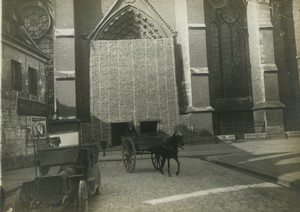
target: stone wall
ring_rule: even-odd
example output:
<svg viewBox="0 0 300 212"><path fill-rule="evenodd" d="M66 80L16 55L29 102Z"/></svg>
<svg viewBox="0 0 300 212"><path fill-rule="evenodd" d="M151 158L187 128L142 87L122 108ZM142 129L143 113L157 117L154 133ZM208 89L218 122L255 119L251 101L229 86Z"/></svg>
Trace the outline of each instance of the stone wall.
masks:
<svg viewBox="0 0 300 212"><path fill-rule="evenodd" d="M2 161L1 162L3 170L25 167L33 164L33 147L26 147L26 141L30 138L31 116L18 115L17 110L17 100L20 98L42 103L45 103L45 98L46 80L45 76L46 66L45 62L38 59L33 56L26 54L16 49L14 49L4 44L2 47L2 64L1 81L2 85L1 90L2 99L1 108L2 115L1 120L2 133L1 137L2 147L1 157ZM11 59L21 63L22 79L22 91L18 92L12 89L11 84ZM38 82L37 91L38 92L37 96L29 94L28 87L28 67L38 70L37 75Z"/></svg>
<svg viewBox="0 0 300 212"><path fill-rule="evenodd" d="M76 106L75 83L75 42L74 9L74 5L73 0L65 0L63 1L55 1L55 26L54 53L54 59L55 81L54 83L55 87L56 111L60 117L65 118L76 118Z"/></svg>
<svg viewBox="0 0 300 212"><path fill-rule="evenodd" d="M105 139L110 140L110 123L117 122L126 122L150 119L160 119L162 124L162 130L170 134L173 132L174 128L179 122L178 101L175 74L175 68L173 39L146 39L142 40L99 41L92 41L91 45L90 66L90 89L91 107L90 105L91 117L92 135L93 139Z"/></svg>

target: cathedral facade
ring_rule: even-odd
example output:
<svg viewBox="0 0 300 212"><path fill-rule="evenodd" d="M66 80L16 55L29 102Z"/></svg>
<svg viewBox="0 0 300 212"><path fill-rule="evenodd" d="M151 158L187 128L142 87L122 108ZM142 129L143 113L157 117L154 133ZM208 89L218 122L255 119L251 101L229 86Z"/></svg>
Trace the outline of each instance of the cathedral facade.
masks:
<svg viewBox="0 0 300 212"><path fill-rule="evenodd" d="M66 0L62 1L48 0L3 1L2 6L5 13L2 19L3 33L8 36L2 36L2 71L7 70L2 77L2 99L8 98L4 90L14 92L9 98L25 95L29 105L40 103L46 114L18 113L18 109L15 105L16 117L12 116L7 101L2 101L2 112L13 119L24 119L24 126L15 132L11 126L7 133L4 128L10 126L2 119L4 146L8 144L18 146L16 155L30 155L32 152L26 150L26 136L30 135L31 116L41 116L46 118L48 133L68 133L82 142L106 140L112 145L120 145L120 137L127 123L134 122L137 126L145 124L155 124L170 135L176 126L181 126L188 141L196 142L229 136L239 138L285 136L287 132L300 130L300 90L299 86L300 66L300 6L298 0L101 0ZM45 71L21 81L23 88L39 79L38 86L28 88L28 93L38 90L33 94L22 94L17 84L19 74L14 80L9 70L17 67L10 57L17 54L10 54L8 49L16 45L27 46L31 52L22 50L23 55L17 58L25 58L32 53L38 62L25 59L20 72L28 68ZM22 41L8 37L13 44L8 45L6 37L15 33ZM18 134L18 142L12 139ZM15 61L23 64L21 59ZM7 85L3 82L13 82Z"/></svg>

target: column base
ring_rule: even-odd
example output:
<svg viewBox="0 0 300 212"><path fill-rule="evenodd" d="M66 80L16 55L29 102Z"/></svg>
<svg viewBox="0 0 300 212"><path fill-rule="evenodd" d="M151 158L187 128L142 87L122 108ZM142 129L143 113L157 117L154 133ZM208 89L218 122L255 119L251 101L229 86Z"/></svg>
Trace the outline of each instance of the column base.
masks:
<svg viewBox="0 0 300 212"><path fill-rule="evenodd" d="M285 137L284 130L283 112L282 108L285 106L279 102L268 103L264 103L256 104L253 109L254 123L255 132L258 133L267 133L268 137L281 137Z"/></svg>
<svg viewBox="0 0 300 212"><path fill-rule="evenodd" d="M213 110L210 106L206 108L190 108L191 112L191 121L192 131L191 129L192 141L195 143L211 142L214 141L213 122L212 114Z"/></svg>

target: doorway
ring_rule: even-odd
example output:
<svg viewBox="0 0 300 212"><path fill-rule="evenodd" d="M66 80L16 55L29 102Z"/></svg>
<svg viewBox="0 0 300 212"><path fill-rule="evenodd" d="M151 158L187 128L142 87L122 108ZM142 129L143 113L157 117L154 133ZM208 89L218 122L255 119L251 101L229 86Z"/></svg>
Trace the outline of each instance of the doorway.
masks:
<svg viewBox="0 0 300 212"><path fill-rule="evenodd" d="M118 123L111 123L111 138L112 146L118 146L122 145L122 142L121 137L126 134L126 130L128 126L128 122L122 122Z"/></svg>

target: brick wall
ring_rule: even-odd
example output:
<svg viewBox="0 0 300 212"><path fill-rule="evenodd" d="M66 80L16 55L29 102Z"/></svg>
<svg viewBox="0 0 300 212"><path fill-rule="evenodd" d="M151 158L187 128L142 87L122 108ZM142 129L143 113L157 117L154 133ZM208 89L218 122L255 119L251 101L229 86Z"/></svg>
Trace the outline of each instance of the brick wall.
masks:
<svg viewBox="0 0 300 212"><path fill-rule="evenodd" d="M135 121L143 119L160 119L162 123L162 129L169 134L173 131L175 126L179 123L179 118L177 92L175 77L174 51L172 39L159 39L155 40L146 39L142 40L102 41L93 41L91 44L90 70L91 116L92 134L93 138L98 140L99 136L104 139L110 140L110 122L124 122Z"/></svg>

